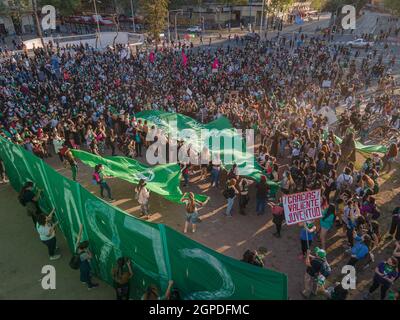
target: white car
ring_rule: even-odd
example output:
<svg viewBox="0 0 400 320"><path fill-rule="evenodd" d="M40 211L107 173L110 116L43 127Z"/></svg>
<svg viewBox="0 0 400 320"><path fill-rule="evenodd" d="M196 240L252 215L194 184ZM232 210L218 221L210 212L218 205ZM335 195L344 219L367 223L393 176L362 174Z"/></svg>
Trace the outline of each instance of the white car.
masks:
<svg viewBox="0 0 400 320"><path fill-rule="evenodd" d="M367 46L371 47L375 44L373 42L369 42L364 40L365 39L358 39L353 41L349 41L348 40L347 45L355 48L366 48Z"/></svg>
<svg viewBox="0 0 400 320"><path fill-rule="evenodd" d="M197 33L202 32L202 28L199 26L193 26L191 27L186 29L187 32Z"/></svg>
<svg viewBox="0 0 400 320"><path fill-rule="evenodd" d="M108 19L103 18L101 15L93 15L92 18L94 23L100 22L98 23L101 25L113 25L113 21L112 21Z"/></svg>

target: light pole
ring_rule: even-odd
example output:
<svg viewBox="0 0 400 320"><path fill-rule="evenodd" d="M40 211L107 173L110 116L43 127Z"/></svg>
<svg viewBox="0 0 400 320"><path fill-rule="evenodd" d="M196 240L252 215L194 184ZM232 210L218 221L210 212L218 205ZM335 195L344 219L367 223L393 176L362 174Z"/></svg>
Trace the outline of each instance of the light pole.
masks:
<svg viewBox="0 0 400 320"><path fill-rule="evenodd" d="M167 23L168 25L168 45L169 45L171 41L170 28L170 19L169 14L170 16L170 11L168 11Z"/></svg>
<svg viewBox="0 0 400 320"><path fill-rule="evenodd" d="M177 15L179 14L183 14L183 9L179 9L181 10L177 10L179 11L175 13L175 40L176 42L178 38L177 25Z"/></svg>
<svg viewBox="0 0 400 320"><path fill-rule="evenodd" d="M263 34L263 26L264 16L264 12L265 0L262 0L262 7L261 14L260 29L260 37L262 40Z"/></svg>
<svg viewBox="0 0 400 320"><path fill-rule="evenodd" d="M45 43L44 43L42 31L37 11L38 10L37 5L37 0L32 0L32 5L34 13L36 25L38 35L41 41L41 43L44 50L45 48Z"/></svg>
<svg viewBox="0 0 400 320"><path fill-rule="evenodd" d="M134 17L134 11L133 0L131 0L131 8L132 18L133 28L133 32L136 32L136 29Z"/></svg>
<svg viewBox="0 0 400 320"><path fill-rule="evenodd" d="M250 22L249 24L250 28L249 32L252 32L252 0L250 0Z"/></svg>
<svg viewBox="0 0 400 320"><path fill-rule="evenodd" d="M168 13L168 18L167 16L168 22L167 20L168 26L168 43L171 43L170 25L170 14L173 12L178 12L175 15L175 35L177 39L177 28L176 23L177 25L176 19L176 15L179 13L183 13L183 10L181 9L176 9L174 10L169 10Z"/></svg>
<svg viewBox="0 0 400 320"><path fill-rule="evenodd" d="M95 46L97 50L98 41L100 37L100 31L99 18L96 4L97 0L93 0L93 2L96 18L97 27L96 40ZM100 0L99 3L101 3Z"/></svg>

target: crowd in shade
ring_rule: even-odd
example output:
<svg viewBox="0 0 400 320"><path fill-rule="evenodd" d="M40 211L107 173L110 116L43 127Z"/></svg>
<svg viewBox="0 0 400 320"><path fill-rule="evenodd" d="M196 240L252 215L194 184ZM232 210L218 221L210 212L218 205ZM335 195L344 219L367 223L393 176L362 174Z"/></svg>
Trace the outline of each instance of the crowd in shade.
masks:
<svg viewBox="0 0 400 320"><path fill-rule="evenodd" d="M384 119L389 133L400 129L400 97L395 91L396 83L392 70L397 60L389 48L379 51L369 47L361 60L359 51L335 44L328 45L322 39L299 33L294 40L281 37L267 41L246 41L236 36L223 47L202 46L193 48L182 43L139 51L136 55L130 55L122 45L100 51L83 45L60 48L51 44L44 49L36 49L33 55L22 54L6 57L0 66L0 135L43 159L56 156L71 169L73 180L78 177L78 162L72 154L71 149L83 149L100 156L122 155L144 162L147 148L153 142L168 135L154 125L136 117L139 111L154 110L183 114L206 123L224 116L238 129L255 129L257 145L255 156L263 171L261 179L255 182L240 176L235 166L227 172L227 182L220 183L221 162L216 161L200 168L189 163L182 165L183 184L190 187L190 177L197 171L213 186L220 189L227 202L226 216L234 219L236 203L242 215L249 214L247 206L250 201L256 203L257 215L263 215L271 211L276 230L274 236L281 239L285 218L281 196L299 192L321 189L323 218L301 224L299 234L299 260L305 263L305 271L303 297L308 298L322 291L329 299L346 299L348 291L339 283L327 289L326 284L332 273L328 242L329 234L339 231L347 240L342 252L348 255L348 264L375 274L365 299L380 287L381 300L394 290L399 274L400 240L400 206L393 206L391 224L382 226L382 217L392 213L380 211L377 205L382 174L393 174L397 168L399 136L385 137L376 142L370 134L373 119ZM20 200L26 207L43 241L48 246L50 259L58 259L52 215L43 215L37 205L40 194L33 192L31 183L21 191ZM130 262L121 258L113 271L118 298L129 297ZM77 249L80 258L81 280L91 288L95 287L90 275L90 243L78 240ZM182 200L186 207L184 232L196 232L196 224L199 220L198 206L191 192ZM395 238L395 250L373 270L369 267L375 264L374 253L384 240L382 229L388 229L388 237ZM143 217L148 217L150 196L145 181L139 181L135 198L140 204ZM356 166L357 146L359 142L366 144L384 144L384 148L364 155L361 168ZM113 198L101 166L97 165L93 176L104 198L104 190L111 202ZM261 253L247 250L242 260L263 267ZM160 299L157 287L149 287L142 299ZM270 191L269 180L279 184L278 192ZM173 289L172 280L164 297L169 298ZM0 165L1 178L6 182L5 169Z"/></svg>

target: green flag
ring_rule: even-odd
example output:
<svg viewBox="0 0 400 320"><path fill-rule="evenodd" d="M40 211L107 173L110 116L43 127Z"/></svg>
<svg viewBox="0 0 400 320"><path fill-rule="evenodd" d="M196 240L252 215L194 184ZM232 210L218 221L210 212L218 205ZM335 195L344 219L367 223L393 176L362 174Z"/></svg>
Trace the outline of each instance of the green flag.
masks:
<svg viewBox="0 0 400 320"><path fill-rule="evenodd" d="M148 189L162 196L166 199L173 202L179 203L183 195L182 191L180 189L180 182L181 174L179 165L173 164L158 165L153 167L143 164L133 159L125 157L103 157L80 150L71 150L74 156L90 167L94 167L98 164L102 164L104 168L104 174L122 179L134 184L138 184L139 180L142 179L146 180ZM198 202L205 203L209 198L205 195L200 195L196 194L195 198Z"/></svg>
<svg viewBox="0 0 400 320"><path fill-rule="evenodd" d="M254 146L251 146L251 150L246 150L246 140L242 141L242 137L233 127L229 120L225 117L221 117L207 124L203 124L187 116L175 113L171 113L155 110L150 110L137 113L135 118L140 119L147 120L149 126L154 125L166 133L172 135L189 143L199 152L202 150L203 146L207 146L211 152L219 151L222 164L228 171L231 168L233 163L236 163L242 176L248 177L258 181L264 173L254 156ZM275 194L279 188L279 184L272 181L268 181L272 194ZM213 139L219 141L219 145L216 150L213 145ZM196 133L194 138L186 129L191 129ZM209 133L202 135L200 130L205 130Z"/></svg>

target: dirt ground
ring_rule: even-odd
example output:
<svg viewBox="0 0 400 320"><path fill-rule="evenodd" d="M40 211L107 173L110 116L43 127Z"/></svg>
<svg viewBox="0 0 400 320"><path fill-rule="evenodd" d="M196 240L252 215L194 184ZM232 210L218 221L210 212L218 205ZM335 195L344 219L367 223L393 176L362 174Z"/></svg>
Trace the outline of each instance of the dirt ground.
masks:
<svg viewBox="0 0 400 320"><path fill-rule="evenodd" d="M62 259L55 261L49 261L46 247L40 241L31 219L26 214L26 209L19 204L16 193L9 184L0 184L0 224L0 300L9 300L44 299L70 300L74 299L83 300L95 300L114 299L114 289L97 279L93 280L101 285L97 288L89 291L79 280L79 270L72 270L68 264L71 257L67 244L60 232L56 236ZM56 290L44 290L41 285L41 280L44 275L41 271L44 265L51 265L55 267L56 273Z"/></svg>
<svg viewBox="0 0 400 320"><path fill-rule="evenodd" d="M300 251L300 243L299 238L300 228L296 226L284 226L282 232L282 238L278 239L272 235L275 230L272 220L271 212L267 210L265 215L257 216L255 212L255 193L254 188L249 189L251 199L246 216L238 214L238 203L235 204L233 218L229 218L223 215L226 207L226 202L219 189L211 188L209 179L199 181L199 174L194 174L191 178L189 187L181 189L185 191L192 191L210 196L210 200L200 211L202 221L199 225L196 233L188 233L187 236L223 254L239 259L247 249L259 249L266 250L265 259L265 267L288 274L288 291L290 299L302 299L300 292L303 286L303 277L305 269L303 261L298 259ZM399 193L400 189L400 174L397 168L389 174L383 175L380 182L381 190L377 198L380 209L383 215L380 219L382 234L386 233L390 225L391 213L394 207L400 203ZM150 211L152 215L149 221L165 224L183 233L184 213L184 207L167 201L152 192L150 203ZM335 228L328 235L328 259L334 271L329 280L333 282L343 279L340 273L341 267L348 261L349 256L344 253L345 235L342 231ZM108 180L113 196L117 200L112 204L135 216L139 217L139 207L134 198L134 185L119 179L112 178ZM394 248L394 241L383 241L375 252L376 261L367 270L357 273L357 289L350 292L350 299L360 299L371 282L375 265L390 256ZM91 183L92 169L80 163L79 166L78 181L93 193L99 196L99 189ZM46 161L65 176L70 177L70 170L63 167L58 158L54 156ZM358 154L357 164L361 165L364 159L362 155ZM318 246L319 242L314 242L313 247Z"/></svg>

